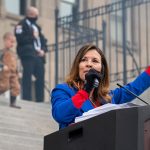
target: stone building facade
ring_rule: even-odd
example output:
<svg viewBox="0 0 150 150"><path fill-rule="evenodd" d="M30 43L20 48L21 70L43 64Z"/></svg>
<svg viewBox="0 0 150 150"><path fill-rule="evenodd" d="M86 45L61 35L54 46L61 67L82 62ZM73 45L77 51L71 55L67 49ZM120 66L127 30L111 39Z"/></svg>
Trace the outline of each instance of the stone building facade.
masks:
<svg viewBox="0 0 150 150"><path fill-rule="evenodd" d="M61 0L12 0L0 0L0 46L2 49L3 45L2 37L5 32L14 32L14 28L15 26L18 22L20 20L24 17L26 9L29 6L34 6L38 8L39 10L39 17L38 22L42 28L44 34L48 40L48 45L53 44L55 41L55 11L56 7L62 10L59 10L60 16L62 16L66 6L65 5L62 9L64 3L70 7L69 9L71 9L72 5L74 4L75 0L73 0L69 3L66 2ZM54 87L55 67L54 68L55 60L54 54L52 51L51 55L47 54L47 63L45 67L46 74L45 82L47 86L47 90L45 90L46 97L45 101L49 101L49 97L48 90L50 90ZM99 1L89 1L89 5L86 0L84 0L80 2L80 11L87 9L88 6L90 8L92 5L94 8L94 3L98 3L100 4L102 1L99 3ZM19 61L19 69L21 69L21 65ZM68 15L68 12L66 12L66 15ZM14 51L16 51L15 48L14 46Z"/></svg>
<svg viewBox="0 0 150 150"><path fill-rule="evenodd" d="M59 0L0 0L0 47L3 47L2 42L2 35L7 31L13 32L14 28L18 21L24 17L26 8L29 6L36 6L39 10L39 18L38 22L42 28L44 34L48 40L48 45L51 45L55 43L55 11L57 7L59 11L59 18L68 15L72 15L72 6L77 5L78 12L86 11L87 10L96 8L101 6L105 6L114 3L118 2L118 0ZM128 9L127 15L128 19L127 28L127 37L129 46L131 45L134 50L134 48L138 51L133 51L136 59L138 61L141 61L137 64L141 67L145 66L150 62L150 58L146 58L145 52L141 52L144 50L149 52L150 42L147 41L150 40L150 26L147 26L146 23L149 24L149 19L147 20L145 19L150 17L150 4L148 3L142 5L138 5L133 9ZM109 53L107 58L108 60L112 59L111 65L115 65L110 68L114 74L113 70L116 71L115 64L116 55L113 51L115 52L116 46L113 40L113 35L115 36L116 32L115 32L115 21L114 23L115 15L121 15L117 11L117 13L107 14L104 16L97 16L98 26L101 26L102 20L106 21L108 29L106 33L107 40L106 45L106 49L112 51L111 56ZM54 49L50 49L50 51L47 55L47 63L45 67L46 75L45 82L47 87L45 91L46 96L45 101L49 101L49 93L48 91L52 89L55 85L55 64L56 62L55 57L55 53ZM95 29L95 19L90 19L83 22L86 27L87 23L89 27ZM118 55L120 55L118 58L119 63L118 64L118 68L121 68L123 66L122 62L122 58L121 49L119 48L120 44L117 48L118 48ZM129 69L135 64L132 64L132 58L128 54L128 58L127 66ZM58 33L60 39L62 39L62 32ZM121 29L122 27L117 22L117 27ZM61 64L63 60L62 57L58 64ZM121 40L122 37L119 35ZM120 33L116 33L121 34L122 30ZM68 57L65 58L69 59ZM141 18L138 17L141 16Z"/></svg>

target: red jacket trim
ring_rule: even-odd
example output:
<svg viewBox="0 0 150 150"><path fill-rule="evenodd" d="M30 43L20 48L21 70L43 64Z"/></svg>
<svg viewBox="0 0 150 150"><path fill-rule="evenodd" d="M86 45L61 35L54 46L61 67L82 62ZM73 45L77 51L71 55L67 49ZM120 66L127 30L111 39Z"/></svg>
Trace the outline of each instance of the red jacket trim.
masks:
<svg viewBox="0 0 150 150"><path fill-rule="evenodd" d="M150 65L145 71L149 76L150 74Z"/></svg>
<svg viewBox="0 0 150 150"><path fill-rule="evenodd" d="M89 95L86 91L82 90L80 90L76 93L77 94L72 97L72 101L75 107L79 109L80 108L81 108L83 103L88 99Z"/></svg>

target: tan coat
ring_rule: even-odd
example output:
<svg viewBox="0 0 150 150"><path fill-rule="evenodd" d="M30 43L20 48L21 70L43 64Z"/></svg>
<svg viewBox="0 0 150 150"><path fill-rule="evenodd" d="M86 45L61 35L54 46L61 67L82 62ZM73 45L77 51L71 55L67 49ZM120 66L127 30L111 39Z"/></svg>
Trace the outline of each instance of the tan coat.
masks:
<svg viewBox="0 0 150 150"><path fill-rule="evenodd" d="M17 70L17 62L16 55L10 50L3 50L3 55L2 60L3 64L7 66L8 69L7 69L0 71L0 94L1 94L7 91L7 90L11 90L10 91L11 96L15 96L19 95L20 91L20 87L19 78Z"/></svg>

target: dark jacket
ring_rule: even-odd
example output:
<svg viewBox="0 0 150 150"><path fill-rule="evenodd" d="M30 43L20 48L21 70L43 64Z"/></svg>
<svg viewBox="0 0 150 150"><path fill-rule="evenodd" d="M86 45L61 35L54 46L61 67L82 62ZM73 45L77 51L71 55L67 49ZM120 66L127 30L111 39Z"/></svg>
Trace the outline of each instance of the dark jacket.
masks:
<svg viewBox="0 0 150 150"><path fill-rule="evenodd" d="M21 59L25 57L36 57L37 55L37 53L34 47L34 41L33 30L31 26L27 24L26 19L26 18L22 20L21 20L15 28L15 34L17 42L17 53L18 55ZM47 44L46 46L47 41L43 34L42 35L41 28L36 24L35 24L39 31L39 35L41 43L41 49L45 51L46 53L47 51Z"/></svg>

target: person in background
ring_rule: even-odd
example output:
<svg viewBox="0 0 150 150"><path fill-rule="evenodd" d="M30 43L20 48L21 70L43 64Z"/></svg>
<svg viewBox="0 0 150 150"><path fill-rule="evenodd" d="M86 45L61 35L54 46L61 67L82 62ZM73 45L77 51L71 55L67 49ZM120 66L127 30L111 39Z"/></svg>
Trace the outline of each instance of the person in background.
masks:
<svg viewBox="0 0 150 150"><path fill-rule="evenodd" d="M74 122L76 117L80 116L84 113L92 109L103 105L107 103L119 104L128 102L132 101L135 97L122 88L117 88L113 90L109 90L109 71L106 59L102 51L96 46L91 44L87 44L81 48L78 52L76 56L69 74L64 83L59 84L53 89L51 93L52 113L53 118L59 123L59 129L66 127ZM127 84L127 85L123 86L137 95L139 95L145 91L150 85L150 66L145 71L138 76L134 81Z"/></svg>
<svg viewBox="0 0 150 150"><path fill-rule="evenodd" d="M15 41L15 37L12 33L8 32L6 32L3 37L4 44L4 48L0 51L0 60L1 64L0 79L0 94L2 94L7 91L10 90L10 106L14 108L21 108L21 107L16 105L16 99L19 94L20 94L20 90L19 75L17 69L17 58L15 54L11 49L12 48L13 48Z"/></svg>
<svg viewBox="0 0 150 150"><path fill-rule="evenodd" d="M46 43L47 41L43 34L42 34L40 26L36 23L39 13L37 8L31 6L31 7L28 8L26 13L26 17L17 24L15 28L15 34L17 41L17 53L21 61L23 68L22 88L22 98L26 100L33 100L32 95L32 75L34 75L35 79L35 97L37 102L41 102L44 101L44 80L45 72L44 68L45 60L45 54L47 51L47 47Z"/></svg>

